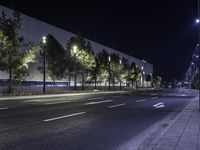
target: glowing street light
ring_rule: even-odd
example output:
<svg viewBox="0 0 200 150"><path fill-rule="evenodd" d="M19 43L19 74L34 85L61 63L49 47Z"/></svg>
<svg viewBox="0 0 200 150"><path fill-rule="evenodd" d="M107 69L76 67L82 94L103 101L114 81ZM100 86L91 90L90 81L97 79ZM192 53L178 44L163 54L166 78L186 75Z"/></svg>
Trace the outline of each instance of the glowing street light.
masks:
<svg viewBox="0 0 200 150"><path fill-rule="evenodd" d="M46 91L46 52L45 48L46 40L46 36L43 36L42 39L42 43L44 44L43 55L44 55L43 58L43 93L47 92Z"/></svg>
<svg viewBox="0 0 200 150"><path fill-rule="evenodd" d="M108 56L109 68L109 91L110 89L110 77L111 79L110 75L111 77L110 72L110 64L111 58L112 57Z"/></svg>
<svg viewBox="0 0 200 150"><path fill-rule="evenodd" d="M75 45L73 46L74 58L74 90L76 90L76 60L77 46Z"/></svg>
<svg viewBox="0 0 200 150"><path fill-rule="evenodd" d="M196 22L197 24L200 23L200 19L196 19Z"/></svg>

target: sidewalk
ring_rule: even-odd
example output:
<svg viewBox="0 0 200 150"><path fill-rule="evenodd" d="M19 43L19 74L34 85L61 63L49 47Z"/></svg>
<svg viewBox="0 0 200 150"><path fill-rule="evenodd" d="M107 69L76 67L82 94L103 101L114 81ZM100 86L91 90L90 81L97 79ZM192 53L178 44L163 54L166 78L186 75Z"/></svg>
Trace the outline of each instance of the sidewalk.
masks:
<svg viewBox="0 0 200 150"><path fill-rule="evenodd" d="M199 94L197 97L193 99L191 103L184 109L182 113L179 114L177 118L167 129L163 134L159 136L150 143L145 149L148 150L200 150L200 121L199 102Z"/></svg>

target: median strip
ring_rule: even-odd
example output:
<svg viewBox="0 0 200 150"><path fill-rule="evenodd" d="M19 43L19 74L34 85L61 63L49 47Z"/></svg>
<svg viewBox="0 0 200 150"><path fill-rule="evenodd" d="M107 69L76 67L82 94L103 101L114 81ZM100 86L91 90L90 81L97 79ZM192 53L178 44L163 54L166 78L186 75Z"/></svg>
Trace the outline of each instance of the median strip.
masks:
<svg viewBox="0 0 200 150"><path fill-rule="evenodd" d="M80 113L68 114L70 115L61 116L53 118L42 120L45 122L53 121L56 120L70 117L84 114L87 112L78 112Z"/></svg>
<svg viewBox="0 0 200 150"><path fill-rule="evenodd" d="M143 102L147 100L145 99L140 99L142 100L138 100L135 102Z"/></svg>
<svg viewBox="0 0 200 150"><path fill-rule="evenodd" d="M4 108L0 108L0 110L5 110L9 108L6 107L2 107Z"/></svg>
<svg viewBox="0 0 200 150"><path fill-rule="evenodd" d="M126 103L122 103L120 104L109 106L107 107L109 108L113 108L122 106L126 105Z"/></svg>
<svg viewBox="0 0 200 150"><path fill-rule="evenodd" d="M113 100L105 100L101 101L91 102L83 104L84 105L91 105L103 103L110 102Z"/></svg>

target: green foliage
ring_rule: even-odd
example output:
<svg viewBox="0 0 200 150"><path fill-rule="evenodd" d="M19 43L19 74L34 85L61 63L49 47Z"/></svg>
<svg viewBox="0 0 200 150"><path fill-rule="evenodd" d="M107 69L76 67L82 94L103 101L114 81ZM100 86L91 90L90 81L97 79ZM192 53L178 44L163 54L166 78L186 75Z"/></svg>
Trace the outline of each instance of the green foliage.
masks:
<svg viewBox="0 0 200 150"><path fill-rule="evenodd" d="M13 16L12 18L8 18L3 11L0 17L0 70L4 71L8 73L9 73L9 94L11 91L12 81L13 79L17 79L21 80L23 78L24 80L27 75L28 75L27 71L27 67L29 63L34 62L30 59L35 57L32 56L31 58L29 56L30 52L26 52L27 45L25 45L23 41L23 37L19 36L19 30L21 27L21 17L19 13L15 12L14 11ZM28 60L27 58L28 56L29 58Z"/></svg>

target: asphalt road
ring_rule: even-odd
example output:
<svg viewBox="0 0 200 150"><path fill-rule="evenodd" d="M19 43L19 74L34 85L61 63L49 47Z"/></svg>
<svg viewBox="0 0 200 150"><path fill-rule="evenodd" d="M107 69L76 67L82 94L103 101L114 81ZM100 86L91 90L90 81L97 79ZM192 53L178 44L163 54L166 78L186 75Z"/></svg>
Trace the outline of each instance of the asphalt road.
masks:
<svg viewBox="0 0 200 150"><path fill-rule="evenodd" d="M195 93L176 90L165 90L161 91L157 91L126 94L121 94L105 95L101 94L97 95L84 95L74 96L39 98L18 99L6 100L0 99L0 150L118 150L126 150L128 145L129 149L134 149L133 139L148 129L154 124L172 113L178 114L191 100L195 95Z"/></svg>

